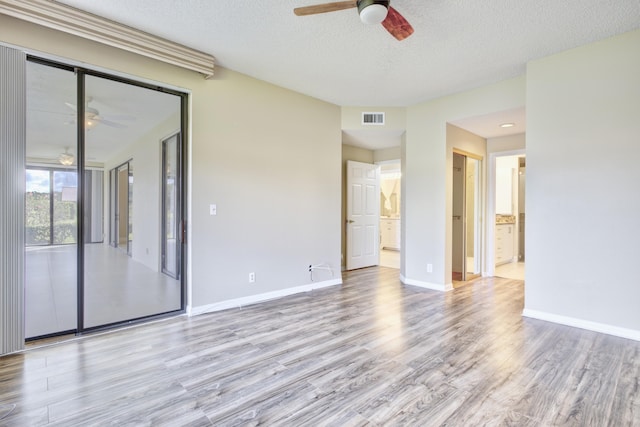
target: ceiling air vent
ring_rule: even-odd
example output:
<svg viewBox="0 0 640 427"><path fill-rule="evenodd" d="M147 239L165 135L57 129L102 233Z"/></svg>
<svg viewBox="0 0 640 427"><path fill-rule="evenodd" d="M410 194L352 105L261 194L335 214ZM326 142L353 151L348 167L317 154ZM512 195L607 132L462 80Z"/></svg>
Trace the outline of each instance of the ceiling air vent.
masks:
<svg viewBox="0 0 640 427"><path fill-rule="evenodd" d="M385 125L385 112L362 112L362 125Z"/></svg>

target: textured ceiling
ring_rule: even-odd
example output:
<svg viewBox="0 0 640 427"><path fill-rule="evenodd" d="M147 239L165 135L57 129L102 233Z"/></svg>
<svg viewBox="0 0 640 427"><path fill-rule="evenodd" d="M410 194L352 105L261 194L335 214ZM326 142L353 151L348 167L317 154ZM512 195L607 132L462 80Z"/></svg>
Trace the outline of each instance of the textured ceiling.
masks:
<svg viewBox="0 0 640 427"><path fill-rule="evenodd" d="M61 0L60 2L94 13L212 54L219 65L341 106L405 106L524 74L527 61L591 42L640 27L640 0L546 0L524 1L490 0L393 0L392 4L415 27L415 34L400 43L389 35L381 25L367 26L360 22L355 9L297 18L292 8L325 2L321 0L282 0L274 1L232 0Z"/></svg>
<svg viewBox="0 0 640 427"><path fill-rule="evenodd" d="M355 9L301 17L293 15L294 7L325 3L321 0L288 0L266 1L242 0L57 0L63 3L151 33L213 55L217 65L341 106L375 106L404 107L524 74L528 61L635 29L640 28L640 0L542 0L520 1L494 0L392 0L392 5L414 26L415 34L400 43L387 33L381 25L368 26L361 23ZM454 124L486 138L525 132L525 110L519 109L457 120ZM343 142L375 150L398 145L402 132L343 131ZM509 121L517 123L515 128L503 129L497 125Z"/></svg>

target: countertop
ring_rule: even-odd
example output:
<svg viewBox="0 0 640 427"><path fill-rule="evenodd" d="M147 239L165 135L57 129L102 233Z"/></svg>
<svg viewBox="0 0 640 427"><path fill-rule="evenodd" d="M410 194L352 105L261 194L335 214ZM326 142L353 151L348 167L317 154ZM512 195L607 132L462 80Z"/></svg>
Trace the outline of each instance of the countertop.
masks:
<svg viewBox="0 0 640 427"><path fill-rule="evenodd" d="M496 225L507 224L515 224L516 222L516 216L514 215L505 215L497 214L496 217L496 222L495 220Z"/></svg>

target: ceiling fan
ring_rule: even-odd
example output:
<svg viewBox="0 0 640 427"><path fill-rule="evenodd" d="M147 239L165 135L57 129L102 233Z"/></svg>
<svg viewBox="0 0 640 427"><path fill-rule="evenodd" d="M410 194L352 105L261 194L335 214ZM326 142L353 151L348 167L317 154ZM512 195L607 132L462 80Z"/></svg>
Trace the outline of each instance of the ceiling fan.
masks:
<svg viewBox="0 0 640 427"><path fill-rule="evenodd" d="M389 5L390 0L349 0L295 8L294 13L298 16L303 16L330 12L353 8L357 8L362 22L366 24L376 24L381 23L388 32L398 40L403 40L413 34L414 30L407 20L395 9Z"/></svg>
<svg viewBox="0 0 640 427"><path fill-rule="evenodd" d="M98 124L104 124L104 125L116 128L126 128L127 125L110 120L100 115L100 111L88 105L94 99L91 97L87 97L84 110L85 118L85 129L90 130ZM77 108L76 105L66 102L65 104L74 111L77 112ZM132 120L133 118L126 116L121 117L128 120ZM66 123L71 124L75 124L75 119L74 119Z"/></svg>

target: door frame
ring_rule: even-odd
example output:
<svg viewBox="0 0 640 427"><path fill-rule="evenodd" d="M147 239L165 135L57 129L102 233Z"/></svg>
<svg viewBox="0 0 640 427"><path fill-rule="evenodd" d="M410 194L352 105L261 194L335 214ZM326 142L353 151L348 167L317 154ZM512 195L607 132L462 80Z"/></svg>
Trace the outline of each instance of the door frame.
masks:
<svg viewBox="0 0 640 427"><path fill-rule="evenodd" d="M481 231L483 227L483 221L482 212L485 211L483 204L483 194L484 190L483 185L482 173L484 165L484 156L456 148L452 148L452 159L454 154L464 156L465 160L465 166L463 169L463 188L466 188L466 165L467 158L471 158L478 161L478 192L477 203L475 207L475 231L476 235L479 240L473 245L477 248L483 248L483 234ZM468 280L467 276L466 259L466 233L467 229L466 212L466 189L465 190L465 196L463 199L463 210L462 219L463 223L462 238L462 248L464 251L462 270L462 276L461 281ZM480 264L482 267L482 261L487 259L486 255L479 251L474 251L474 256L480 256ZM453 219L452 217L451 226L452 240L451 247L452 265L453 263L453 250L455 246L453 240ZM451 270L451 276L447 279L452 280L453 270L453 266ZM452 185L452 197L455 190Z"/></svg>
<svg viewBox="0 0 640 427"><path fill-rule="evenodd" d="M182 182L185 178L182 174L183 170L182 163L183 156L181 131L176 131L161 139L161 215L161 271L179 281L182 274L182 258L181 243L184 238L181 234L183 229L183 213L181 208L183 201L183 187ZM166 172L167 141L176 137L177 150L176 157L177 162L176 167L176 172L178 183L175 185L176 197L175 224L176 234L175 238L176 242L175 254L176 260L176 273L174 274L166 268L166 255L167 251L166 238L166 202Z"/></svg>
<svg viewBox="0 0 640 427"><path fill-rule="evenodd" d="M400 263L398 266L398 271L402 270L402 256L404 243L404 239L402 239L402 217L404 214L404 209L402 209L402 205L404 202L404 195L402 191L403 184L402 167L402 161L401 157L396 159L382 160L373 163L380 166L380 176L378 180L380 184L380 193L382 193L382 174L387 171L383 171L383 165L398 165L397 173L398 171L400 174L400 188L397 189L400 195L400 204L397 209L400 209L400 215L396 221L400 221L400 226L397 231L400 233L399 240L400 238L400 247L397 248L400 255ZM382 209L382 195L381 194L379 206ZM382 255L378 261L378 265L382 265ZM380 228L380 239L382 242L382 226ZM382 217L380 217L380 223L382 224ZM380 246L380 251L382 251L382 243ZM382 210L378 214L382 215Z"/></svg>
<svg viewBox="0 0 640 427"><path fill-rule="evenodd" d="M109 218L108 222L110 226L109 236L110 235L109 244L116 248L121 248L120 235L120 227L122 220L120 216L120 201L122 196L119 191L120 187L120 177L121 169L125 166L127 167L126 192L127 207L126 212L126 225L127 231L126 236L126 254L131 257L131 246L132 240L129 239L131 231L130 227L131 221L130 214L129 197L131 190L129 180L131 176L131 163L133 159L128 160L116 166L109 171L110 178L109 183L109 201L110 205L109 212Z"/></svg>

